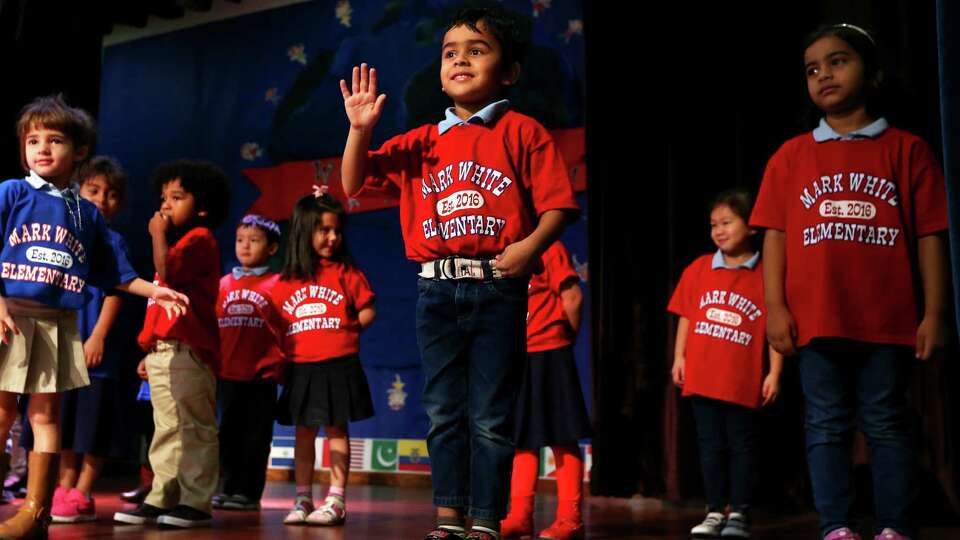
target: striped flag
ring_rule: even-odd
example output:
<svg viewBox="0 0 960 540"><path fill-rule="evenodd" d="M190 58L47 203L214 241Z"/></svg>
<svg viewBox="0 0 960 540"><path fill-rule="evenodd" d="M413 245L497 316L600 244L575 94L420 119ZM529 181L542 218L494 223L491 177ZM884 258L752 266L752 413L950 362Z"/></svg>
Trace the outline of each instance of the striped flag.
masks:
<svg viewBox="0 0 960 540"><path fill-rule="evenodd" d="M398 470L408 472L430 472L430 460L425 440L413 440L401 439L397 441L398 445Z"/></svg>
<svg viewBox="0 0 960 540"><path fill-rule="evenodd" d="M349 440L350 454L350 469L353 471L369 471L371 462L370 439L361 439L353 438Z"/></svg>
<svg viewBox="0 0 960 540"><path fill-rule="evenodd" d="M288 469L293 467L294 463L294 441L292 437L276 436L272 442L270 451L269 462L269 467L279 469Z"/></svg>

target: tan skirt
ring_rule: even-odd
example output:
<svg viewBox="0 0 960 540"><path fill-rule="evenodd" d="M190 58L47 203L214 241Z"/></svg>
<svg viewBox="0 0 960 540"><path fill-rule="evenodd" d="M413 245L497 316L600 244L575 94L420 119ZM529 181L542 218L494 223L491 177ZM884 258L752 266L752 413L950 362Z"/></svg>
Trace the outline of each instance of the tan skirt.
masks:
<svg viewBox="0 0 960 540"><path fill-rule="evenodd" d="M0 343L0 391L22 394L43 393L58 393L90 384L77 322L76 311L55 309L29 302L6 298L8 308L19 330L19 334L7 334L11 341L7 344Z"/></svg>

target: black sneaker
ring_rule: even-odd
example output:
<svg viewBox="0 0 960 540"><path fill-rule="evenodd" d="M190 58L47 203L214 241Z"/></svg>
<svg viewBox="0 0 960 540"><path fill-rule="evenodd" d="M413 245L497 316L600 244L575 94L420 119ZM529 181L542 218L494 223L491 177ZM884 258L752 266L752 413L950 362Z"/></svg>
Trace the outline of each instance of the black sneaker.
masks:
<svg viewBox="0 0 960 540"><path fill-rule="evenodd" d="M132 510L122 511L116 512L112 518L116 521L131 524L151 524L157 522L158 517L169 511L167 510L144 503Z"/></svg>
<svg viewBox="0 0 960 540"><path fill-rule="evenodd" d="M440 528L436 528L428 533L424 540L465 540L465 532L458 532Z"/></svg>
<svg viewBox="0 0 960 540"><path fill-rule="evenodd" d="M213 520L210 514L185 505L178 505L172 510L163 514L157 518L157 524L181 528L189 528L209 526Z"/></svg>
<svg viewBox="0 0 960 540"><path fill-rule="evenodd" d="M237 494L235 495L224 495L220 502L220 508L227 510L260 510L260 501L252 499L242 494Z"/></svg>
<svg viewBox="0 0 960 540"><path fill-rule="evenodd" d="M137 487L131 490L122 492L120 496L120 499L127 503L140 504L145 500L151 490L151 484L146 484Z"/></svg>
<svg viewBox="0 0 960 540"><path fill-rule="evenodd" d="M501 536L497 533L493 533L484 531L471 530L469 534L465 538L465 540L501 540Z"/></svg>

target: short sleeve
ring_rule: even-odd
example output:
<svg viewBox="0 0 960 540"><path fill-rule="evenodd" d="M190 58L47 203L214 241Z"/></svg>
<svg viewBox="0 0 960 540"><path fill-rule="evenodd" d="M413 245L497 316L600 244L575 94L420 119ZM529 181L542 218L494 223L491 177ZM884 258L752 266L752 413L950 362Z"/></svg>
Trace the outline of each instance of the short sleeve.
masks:
<svg viewBox="0 0 960 540"><path fill-rule="evenodd" d="M360 270L352 266L347 266L344 273L344 281L345 291L350 299L353 306L357 312L373 304L375 300L375 295L372 290L366 277Z"/></svg>
<svg viewBox="0 0 960 540"><path fill-rule="evenodd" d="M672 313L690 319L692 312L692 303L691 296L695 278L694 263L689 266L685 269L677 286L668 304L667 310Z"/></svg>
<svg viewBox="0 0 960 540"><path fill-rule="evenodd" d="M266 298L268 300L266 306L260 307L256 307L258 313L265 322L268 329L273 336L277 344L281 346L287 327L287 323L281 314L283 298L283 294L281 282L277 279L271 279L268 285L264 286L263 291Z"/></svg>
<svg viewBox="0 0 960 540"><path fill-rule="evenodd" d="M569 253L562 243L557 241L545 252L543 257L545 269L546 269L550 290L559 295L565 284L571 281L579 282L579 276L576 271L571 260Z"/></svg>
<svg viewBox="0 0 960 540"><path fill-rule="evenodd" d="M194 282L209 275L211 268L216 268L219 274L219 252L217 248L216 241L209 229L202 227L197 227L186 234L173 246L169 248L166 260L166 277L165 282L174 287L180 285Z"/></svg>
<svg viewBox="0 0 960 540"><path fill-rule="evenodd" d="M9 222L9 218L12 212L23 186L21 184L26 183L18 179L8 179L0 183L0 224L4 225L3 236L5 239L11 231L6 228ZM0 280L0 296L7 297L4 280Z"/></svg>
<svg viewBox="0 0 960 540"><path fill-rule="evenodd" d="M788 173L787 152L784 145L771 157L767 164L753 210L750 219L750 226L782 231L786 230L786 202L785 191L788 181Z"/></svg>
<svg viewBox="0 0 960 540"><path fill-rule="evenodd" d="M522 168L524 179L528 179L527 188L531 191L533 205L538 217L548 210L570 210L579 211L567 166L558 148L550 134L539 124L534 123L529 134L520 137L524 143L529 145L526 152L522 152L524 163Z"/></svg>
<svg viewBox="0 0 960 540"><path fill-rule="evenodd" d="M88 281L91 285L103 289L105 293L110 294L110 290L120 284L128 283L139 277L129 261L128 250L125 242L122 236L108 227L99 211L93 213L95 226L97 230L95 252L88 277Z"/></svg>
<svg viewBox="0 0 960 540"><path fill-rule="evenodd" d="M923 140L917 139L916 143L912 145L909 157L909 178L914 204L913 212L917 237L930 235L946 230L948 226L948 221L944 178L942 170L930 147Z"/></svg>
<svg viewBox="0 0 960 540"><path fill-rule="evenodd" d="M427 125L413 131L395 136L385 141L378 150L369 152L361 193L379 192L394 197L399 196L403 184L420 175L424 144Z"/></svg>

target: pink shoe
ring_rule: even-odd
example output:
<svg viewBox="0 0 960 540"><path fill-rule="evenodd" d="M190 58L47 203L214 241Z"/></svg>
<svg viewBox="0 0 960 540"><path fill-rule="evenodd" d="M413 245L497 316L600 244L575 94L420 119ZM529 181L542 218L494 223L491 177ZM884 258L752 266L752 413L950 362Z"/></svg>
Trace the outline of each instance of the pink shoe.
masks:
<svg viewBox="0 0 960 540"><path fill-rule="evenodd" d="M92 521L96 519L95 510L95 503L92 497L88 499L80 490L73 488L68 490L58 487L55 493L51 511L52 523L75 523ZM58 494L60 495L59 501Z"/></svg>
<svg viewBox="0 0 960 540"><path fill-rule="evenodd" d="M899 533L895 530L891 528L885 528L882 532L874 537L874 540L910 540L910 538Z"/></svg>
<svg viewBox="0 0 960 540"><path fill-rule="evenodd" d="M846 527L841 528L833 530L823 540L862 540L859 534L855 533L850 529Z"/></svg>

